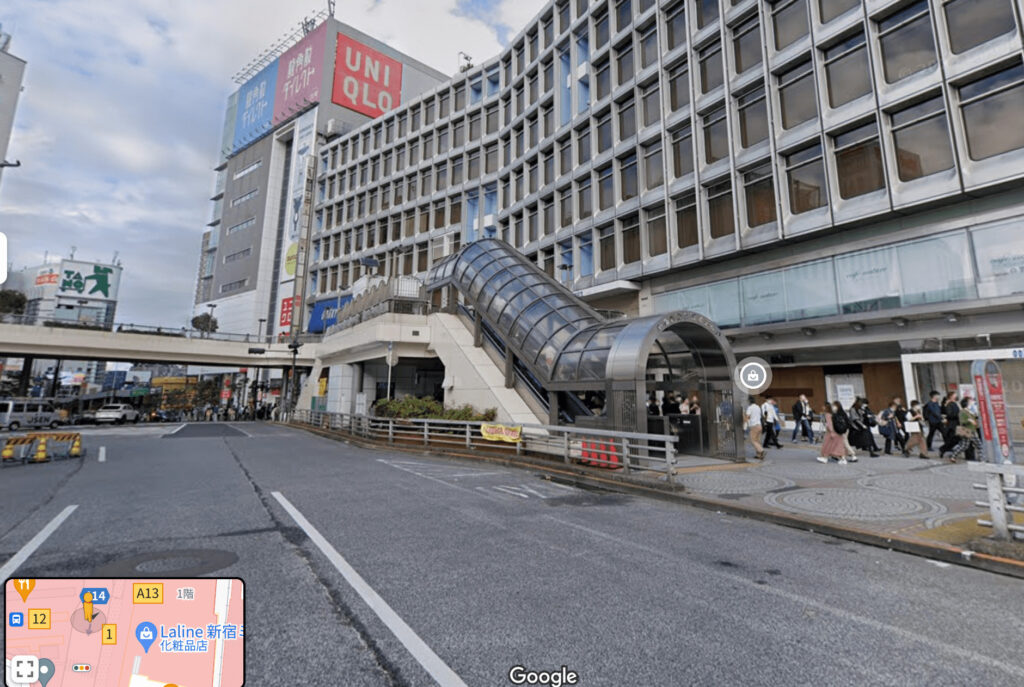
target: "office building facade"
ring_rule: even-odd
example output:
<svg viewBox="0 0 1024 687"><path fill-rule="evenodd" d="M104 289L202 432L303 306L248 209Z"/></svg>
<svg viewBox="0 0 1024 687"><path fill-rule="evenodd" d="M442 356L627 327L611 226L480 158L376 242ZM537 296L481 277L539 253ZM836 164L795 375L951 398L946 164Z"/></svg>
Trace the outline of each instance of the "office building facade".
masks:
<svg viewBox="0 0 1024 687"><path fill-rule="evenodd" d="M295 32L256 59L235 78L241 87L228 98L214 187L212 219L202 238L195 302L195 314L212 310L220 331L288 337L297 326L304 283L309 206L305 202L315 169L316 149L327 131L347 131L443 80L445 76L330 17L315 27ZM350 74L353 63L362 71L354 91Z"/></svg>
<svg viewBox="0 0 1024 687"><path fill-rule="evenodd" d="M908 352L996 348L1024 341L1021 299L1024 292L1024 137L1017 122L1024 107L1021 3L1014 0L684 0L570 1L547 5L501 54L320 147L307 296L310 331L325 330L360 278L369 274L425 276L430 266L467 243L485 237L503 238L596 307L642 315L683 309L705 314L722 328L739 354L760 355L771 361L782 397L809 391L817 401L836 397L838 386L879 397L903 392L900 356ZM922 372L921 386L948 386L940 369Z"/></svg>
<svg viewBox="0 0 1024 687"><path fill-rule="evenodd" d="M22 82L26 63L9 52L11 40L10 34L4 33L0 25L0 179L2 179L11 134L18 100L22 87Z"/></svg>

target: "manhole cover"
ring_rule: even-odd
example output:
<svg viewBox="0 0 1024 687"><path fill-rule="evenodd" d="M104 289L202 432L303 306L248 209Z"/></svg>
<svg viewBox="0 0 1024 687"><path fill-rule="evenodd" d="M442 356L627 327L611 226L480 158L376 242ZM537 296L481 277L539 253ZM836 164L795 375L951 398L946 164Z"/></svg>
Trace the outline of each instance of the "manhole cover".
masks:
<svg viewBox="0 0 1024 687"><path fill-rule="evenodd" d="M239 557L231 551L210 549L186 549L184 550L172 550L140 554L104 565L93 572L96 577L128 577L154 575L165 577L194 577L208 574L234 564Z"/></svg>
<svg viewBox="0 0 1024 687"><path fill-rule="evenodd" d="M791 485L790 481L765 475L742 471L710 471L699 473L687 474L678 477L678 481L691 490L696 492L714 494L746 494L769 491Z"/></svg>
<svg viewBox="0 0 1024 687"><path fill-rule="evenodd" d="M944 505L926 499L854 488L808 488L766 495L764 500L767 504L791 513L821 516L842 519L877 521L910 518L924 518L946 513Z"/></svg>

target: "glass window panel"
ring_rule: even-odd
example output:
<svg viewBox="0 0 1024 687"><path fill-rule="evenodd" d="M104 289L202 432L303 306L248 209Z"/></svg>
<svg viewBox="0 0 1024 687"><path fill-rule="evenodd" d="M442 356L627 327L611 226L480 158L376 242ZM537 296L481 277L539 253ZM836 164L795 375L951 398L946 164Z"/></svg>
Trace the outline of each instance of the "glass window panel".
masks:
<svg viewBox="0 0 1024 687"><path fill-rule="evenodd" d="M899 178L903 181L908 181L953 168L954 165L943 98L941 96L893 115L894 128L902 118L912 122L894 130L893 136L896 152Z"/></svg>
<svg viewBox="0 0 1024 687"><path fill-rule="evenodd" d="M701 83L701 92L707 94L724 83L724 79L723 64L720 45L716 45L701 53L699 60Z"/></svg>
<svg viewBox="0 0 1024 687"><path fill-rule="evenodd" d="M880 23L881 34L879 39L885 77L888 83L895 83L911 75L932 67L936 64L935 46L927 0L921 0Z"/></svg>
<svg viewBox="0 0 1024 687"><path fill-rule="evenodd" d="M885 178L876 124L873 123L836 137L837 149L835 153L840 196L846 199L866 194L885 187Z"/></svg>
<svg viewBox="0 0 1024 687"><path fill-rule="evenodd" d="M897 247L901 274L903 306L962 300L977 297L970 261L970 253L966 234L958 233L920 241L905 243Z"/></svg>
<svg viewBox="0 0 1024 687"><path fill-rule="evenodd" d="M872 89L871 75L863 33L826 52L826 65L825 69L828 81L828 94L831 107L838 107L870 93Z"/></svg>
<svg viewBox="0 0 1024 687"><path fill-rule="evenodd" d="M1012 32L1016 29L1016 22L1010 0L952 0L944 6L949 33L950 44L953 52L959 54L999 36Z"/></svg>
<svg viewBox="0 0 1024 687"><path fill-rule="evenodd" d="M1018 222L986 227L979 227L971 232L978 277L979 297L988 298L1018 294L1024 294L1024 235Z"/></svg>
<svg viewBox="0 0 1024 687"><path fill-rule="evenodd" d="M671 50L684 44L686 40L686 31L684 3L679 3L676 8L670 10L666 20L668 50Z"/></svg>
<svg viewBox="0 0 1024 687"><path fill-rule="evenodd" d="M666 221L664 210L660 208L655 211L647 211L646 223L648 243L648 251L651 256L661 255L667 253L668 249L668 243Z"/></svg>
<svg viewBox="0 0 1024 687"><path fill-rule="evenodd" d="M635 214L622 221L622 232L623 264L628 264L640 261L641 257L641 247L639 219Z"/></svg>
<svg viewBox="0 0 1024 687"><path fill-rule="evenodd" d="M967 136L969 153L972 160L981 160L1024 147L1024 127L1020 126L1020 114L1024 108L1024 68L1019 65L959 88L962 101L970 100L961 107ZM1006 86L1012 82L1016 85Z"/></svg>
<svg viewBox="0 0 1024 687"><path fill-rule="evenodd" d="M604 381L607 377L606 370L608 350L596 350L598 351L587 350L583 354L580 361L579 370L579 380L599 380Z"/></svg>
<svg viewBox="0 0 1024 687"><path fill-rule="evenodd" d="M555 381L572 381L576 379L576 372L580 357L580 353L563 353L558 361L557 368L554 375Z"/></svg>
<svg viewBox="0 0 1024 687"><path fill-rule="evenodd" d="M709 310L709 317L720 327L739 326L741 319L741 309L739 299L739 285L737 280L731 280L709 285L707 291Z"/></svg>
<svg viewBox="0 0 1024 687"><path fill-rule="evenodd" d="M735 227L732 200L731 184L728 182L708 188L708 205L710 224L710 232L711 238L719 238L733 236Z"/></svg>
<svg viewBox="0 0 1024 687"><path fill-rule="evenodd" d="M707 286L696 287L663 293L654 296L654 308L656 312L667 312L682 310L695 312L711 318L711 313L708 303Z"/></svg>
<svg viewBox="0 0 1024 687"><path fill-rule="evenodd" d="M776 221L776 210L774 188L771 165L766 164L744 175L747 221L748 227L756 227Z"/></svg>
<svg viewBox="0 0 1024 687"><path fill-rule="evenodd" d="M837 257L835 265L839 296L843 313L849 314L876 311L900 306L900 276L896 250L891 248L858 252Z"/></svg>
<svg viewBox="0 0 1024 687"><path fill-rule="evenodd" d="M676 68L669 74L670 104L671 109L675 111L689 104L689 84L688 65L685 64Z"/></svg>
<svg viewBox="0 0 1024 687"><path fill-rule="evenodd" d="M741 142L744 148L748 148L767 139L769 134L768 127L767 107L763 89L753 92L737 98L738 113Z"/></svg>
<svg viewBox="0 0 1024 687"><path fill-rule="evenodd" d="M742 321L745 326L786 321L786 303L783 276L781 270L744 277L740 279L741 302L742 308Z"/></svg>
<svg viewBox="0 0 1024 687"><path fill-rule="evenodd" d="M790 129L817 116L817 107L812 70L808 62L780 76L779 94L783 128Z"/></svg>
<svg viewBox="0 0 1024 687"><path fill-rule="evenodd" d="M699 228L697 222L696 203L694 197L690 196L686 198L675 200L677 243L679 249L697 245L699 241Z"/></svg>
<svg viewBox="0 0 1024 687"><path fill-rule="evenodd" d="M687 126L683 129L673 132L672 138L673 154L673 166L675 178L678 178L693 172L693 164L692 139L690 127Z"/></svg>
<svg viewBox="0 0 1024 687"><path fill-rule="evenodd" d="M861 0L819 0L819 4L822 22L826 23L853 9L861 5Z"/></svg>
<svg viewBox="0 0 1024 687"><path fill-rule="evenodd" d="M793 214L798 214L825 206L828 198L825 172L820 145L816 145L787 158L788 169L787 174L787 180L789 193L790 209Z"/></svg>
<svg viewBox="0 0 1024 687"><path fill-rule="evenodd" d="M835 271L832 259L812 262L787 268L783 271L786 299L787 319L794 320L833 315L838 313L838 302L836 294Z"/></svg>
<svg viewBox="0 0 1024 687"><path fill-rule="evenodd" d="M736 29L736 37L734 41L734 53L737 73L741 74L761 64L762 60L762 50L759 29L759 22L755 19Z"/></svg>
<svg viewBox="0 0 1024 687"><path fill-rule="evenodd" d="M663 160L660 142L649 147L645 148L644 155L645 175L644 176L646 189L653 189L661 186L664 182Z"/></svg>
<svg viewBox="0 0 1024 687"><path fill-rule="evenodd" d="M718 19L719 15L719 7L718 0L696 0L697 20L698 29L707 26Z"/></svg>
<svg viewBox="0 0 1024 687"><path fill-rule="evenodd" d="M784 2L777 3L773 9L774 20L775 45L777 50L781 50L808 34L809 28L806 0L794 0L788 3Z"/></svg>
<svg viewBox="0 0 1024 687"><path fill-rule="evenodd" d="M720 160L724 159L729 156L730 149L724 108L720 108L706 115L704 128L705 158L708 165Z"/></svg>

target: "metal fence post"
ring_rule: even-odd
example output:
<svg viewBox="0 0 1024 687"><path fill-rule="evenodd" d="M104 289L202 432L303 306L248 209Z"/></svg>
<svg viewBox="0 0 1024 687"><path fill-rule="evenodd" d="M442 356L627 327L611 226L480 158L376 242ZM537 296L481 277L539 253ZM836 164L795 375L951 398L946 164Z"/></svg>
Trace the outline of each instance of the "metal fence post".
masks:
<svg viewBox="0 0 1024 687"><path fill-rule="evenodd" d="M425 420L423 427L423 442L424 446L429 446L429 422Z"/></svg>
<svg viewBox="0 0 1024 687"><path fill-rule="evenodd" d="M471 426L467 423L465 426L465 444L467 449L471 448Z"/></svg>
<svg viewBox="0 0 1024 687"><path fill-rule="evenodd" d="M394 444L394 418L388 420L388 439L389 443Z"/></svg>
<svg viewBox="0 0 1024 687"><path fill-rule="evenodd" d="M567 466L571 463L570 452L570 445L571 447L568 431L563 431L563 443L564 461Z"/></svg>
<svg viewBox="0 0 1024 687"><path fill-rule="evenodd" d="M1008 526L1006 503L1003 490L1003 475L996 472L989 472L985 475L994 536L998 539L1010 539L1010 532Z"/></svg>
<svg viewBox="0 0 1024 687"><path fill-rule="evenodd" d="M674 446L673 442L666 441L665 446L666 473L668 483L673 484L675 483L675 471L676 459Z"/></svg>

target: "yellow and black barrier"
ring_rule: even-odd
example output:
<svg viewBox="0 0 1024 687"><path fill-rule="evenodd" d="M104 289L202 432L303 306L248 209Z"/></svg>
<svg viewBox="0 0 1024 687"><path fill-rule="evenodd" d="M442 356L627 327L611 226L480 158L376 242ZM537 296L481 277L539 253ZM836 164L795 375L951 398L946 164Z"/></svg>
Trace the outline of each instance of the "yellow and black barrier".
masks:
<svg viewBox="0 0 1024 687"><path fill-rule="evenodd" d="M0 450L0 459L4 464L19 461L24 462L30 453L35 442L35 438L28 436L15 436L7 438L2 450Z"/></svg>
<svg viewBox="0 0 1024 687"><path fill-rule="evenodd" d="M85 453L81 439L81 434L77 432L47 432L43 433L32 433L27 436L36 442L34 454L34 462L45 462L51 458L76 458L83 457ZM60 445L55 448L52 444Z"/></svg>

